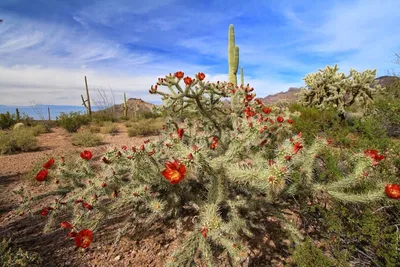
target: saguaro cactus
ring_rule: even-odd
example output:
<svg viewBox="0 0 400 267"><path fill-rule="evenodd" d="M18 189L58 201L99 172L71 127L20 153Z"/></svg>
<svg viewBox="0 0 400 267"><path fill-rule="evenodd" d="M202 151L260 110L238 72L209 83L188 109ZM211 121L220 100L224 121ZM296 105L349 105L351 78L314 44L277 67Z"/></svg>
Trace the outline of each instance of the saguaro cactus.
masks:
<svg viewBox="0 0 400 267"><path fill-rule="evenodd" d="M91 117L91 106L89 92L87 81L86 75L84 78L85 79L85 83L86 89L87 98L85 101L82 94L81 96L82 102L82 104L87 110L90 117Z"/></svg>
<svg viewBox="0 0 400 267"><path fill-rule="evenodd" d="M20 114L18 108L16 108L16 116L17 122L20 122Z"/></svg>
<svg viewBox="0 0 400 267"><path fill-rule="evenodd" d="M127 118L128 116L127 112L128 110L126 99L126 93L124 93L124 102L123 107L124 117Z"/></svg>
<svg viewBox="0 0 400 267"><path fill-rule="evenodd" d="M242 67L241 70L241 85L244 86L244 72Z"/></svg>
<svg viewBox="0 0 400 267"><path fill-rule="evenodd" d="M50 107L48 107L48 120L51 121Z"/></svg>
<svg viewBox="0 0 400 267"><path fill-rule="evenodd" d="M229 70L228 78L229 82L234 84L235 88L237 85L237 76L236 76L238 68L239 60L239 47L235 46L235 42L234 27L232 23L229 27L228 38L228 72Z"/></svg>

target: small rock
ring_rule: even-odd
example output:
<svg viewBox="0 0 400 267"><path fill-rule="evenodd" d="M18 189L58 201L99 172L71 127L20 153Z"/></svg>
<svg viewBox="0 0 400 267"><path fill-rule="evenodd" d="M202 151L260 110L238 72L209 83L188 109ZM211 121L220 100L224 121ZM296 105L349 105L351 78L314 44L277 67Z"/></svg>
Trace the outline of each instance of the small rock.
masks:
<svg viewBox="0 0 400 267"><path fill-rule="evenodd" d="M115 257L114 260L115 261L119 261L121 258L121 256L119 255Z"/></svg>

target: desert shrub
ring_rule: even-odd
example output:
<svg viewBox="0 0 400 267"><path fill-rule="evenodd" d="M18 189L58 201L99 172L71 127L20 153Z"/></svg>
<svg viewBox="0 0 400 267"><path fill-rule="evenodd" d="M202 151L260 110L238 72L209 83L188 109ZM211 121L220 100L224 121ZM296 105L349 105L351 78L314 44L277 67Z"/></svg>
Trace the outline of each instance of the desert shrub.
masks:
<svg viewBox="0 0 400 267"><path fill-rule="evenodd" d="M58 119L58 125L65 129L69 132L75 132L83 125L87 125L90 121L90 117L87 115L82 115L78 112L70 112L69 114L61 113L60 117Z"/></svg>
<svg viewBox="0 0 400 267"><path fill-rule="evenodd" d="M316 247L310 239L307 239L303 244L297 246L292 256L292 263L297 267L311 267L309 266L318 267L335 267L334 261L324 254L322 250Z"/></svg>
<svg viewBox="0 0 400 267"><path fill-rule="evenodd" d="M42 266L43 261L38 253L34 252L29 252L25 251L20 248L16 248L16 246L12 244L10 239L8 240L4 238L0 244L0 262L1 266L8 267L23 267L38 266Z"/></svg>
<svg viewBox="0 0 400 267"><path fill-rule="evenodd" d="M39 148L38 142L32 130L24 127L10 131L0 131L0 154L9 154L21 151L25 152L29 151L33 151Z"/></svg>
<svg viewBox="0 0 400 267"><path fill-rule="evenodd" d="M134 124L134 122L129 120L125 122L124 125L128 128L133 126Z"/></svg>
<svg viewBox="0 0 400 267"><path fill-rule="evenodd" d="M72 136L72 144L76 146L88 147L92 147L101 145L102 143L102 139L100 136L89 131L80 131L82 132L74 133Z"/></svg>
<svg viewBox="0 0 400 267"><path fill-rule="evenodd" d="M400 81L396 81L390 85L378 96L374 102L373 113L376 120L380 122L385 129L388 136L396 137L400 137Z"/></svg>
<svg viewBox="0 0 400 267"><path fill-rule="evenodd" d="M102 122L110 121L113 122L117 122L118 120L118 118L112 113L114 112L98 111L93 113L92 114L92 120L93 122L102 126Z"/></svg>
<svg viewBox="0 0 400 267"><path fill-rule="evenodd" d="M114 135L118 133L118 128L115 123L114 123L110 121L106 121L103 126L100 131L103 134L107 134Z"/></svg>
<svg viewBox="0 0 400 267"><path fill-rule="evenodd" d="M33 132L34 136L40 136L38 135L46 133L48 132L45 126L46 125L40 124L36 124L38 125L32 126L30 130Z"/></svg>
<svg viewBox="0 0 400 267"><path fill-rule="evenodd" d="M0 116L0 130L3 129L8 129L13 125L16 123L16 118L15 114L12 114L12 115L8 112L4 113L1 113Z"/></svg>
<svg viewBox="0 0 400 267"><path fill-rule="evenodd" d="M300 117L294 119L293 128L294 132L302 132L304 138L307 144L310 144L314 139L316 135L323 133L330 136L331 139L330 134L334 128L339 128L338 122L338 118L335 111L331 110L319 110L313 107L304 107L297 103L289 105L289 111L293 112L297 111L301 113Z"/></svg>
<svg viewBox="0 0 400 267"><path fill-rule="evenodd" d="M128 129L128 136L130 137L142 135L145 136L158 134L160 130L162 127L162 121L154 119L144 119L137 122L133 123L131 127L129 128Z"/></svg>

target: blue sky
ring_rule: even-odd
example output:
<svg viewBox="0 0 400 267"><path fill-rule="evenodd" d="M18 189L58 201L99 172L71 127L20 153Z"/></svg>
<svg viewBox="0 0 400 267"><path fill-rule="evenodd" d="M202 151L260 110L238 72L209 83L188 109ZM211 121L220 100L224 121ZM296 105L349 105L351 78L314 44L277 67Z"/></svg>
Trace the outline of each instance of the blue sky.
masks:
<svg viewBox="0 0 400 267"><path fill-rule="evenodd" d="M148 89L166 74L181 70L190 75L203 71L210 81L227 80L227 45L229 24L235 24L236 45L240 48L240 66L244 68L246 83L251 83L259 97L287 90L290 87L299 87L305 85L302 79L307 74L329 65L339 64L340 70L346 73L352 68L361 71L368 69L378 69L378 76L386 75L388 71L400 72L400 65L394 64L395 54L400 52L400 24L400 0L327 1L263 1L259 0L235 1L150 0L146 1L126 0L98 1L82 0L0 0L0 16L4 21L0 26L0 105L28 105L32 102L48 105L81 105L80 94L84 93L84 75L86 75L94 98L100 99L95 91L103 88L108 94L111 87L117 102L121 103L123 92L129 96L155 103L159 102L159 97L148 93Z"/></svg>

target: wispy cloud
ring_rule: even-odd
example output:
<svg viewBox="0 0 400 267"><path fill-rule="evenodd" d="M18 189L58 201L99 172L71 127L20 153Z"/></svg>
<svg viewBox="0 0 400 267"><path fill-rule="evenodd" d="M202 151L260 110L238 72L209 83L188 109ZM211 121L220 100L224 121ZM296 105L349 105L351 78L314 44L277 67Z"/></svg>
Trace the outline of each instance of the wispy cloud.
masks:
<svg viewBox="0 0 400 267"><path fill-rule="evenodd" d="M160 76L182 69L189 76L202 70L211 81L227 80L227 37L229 24L235 24L236 43L240 48L240 65L245 71L245 81L253 86L259 96L285 91L290 87L302 86L304 76L328 65L338 64L342 71L348 72L351 67L361 71L368 69L378 69L378 75L385 75L387 70L398 71L400 66L393 64L394 52L400 52L400 28L396 27L400 22L398 14L400 2L395 0L379 1L299 1L283 0L275 3L250 0L245 4L233 1L193 1L171 0L133 1L124 0L108 1L81 1L75 0L54 2L50 0L43 0L40 6L27 0L12 1L4 0L0 2L0 16L5 20L0 26L0 93L2 97L0 104L19 105L29 105L31 101L47 104L80 105L80 95L83 89L83 76L87 74L91 88L112 88L118 99L125 91L132 97L140 97L148 101L156 101L157 97L148 94L147 90Z"/></svg>

